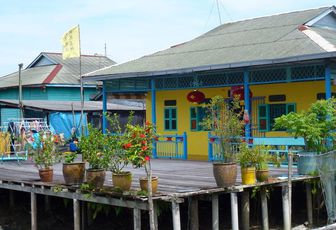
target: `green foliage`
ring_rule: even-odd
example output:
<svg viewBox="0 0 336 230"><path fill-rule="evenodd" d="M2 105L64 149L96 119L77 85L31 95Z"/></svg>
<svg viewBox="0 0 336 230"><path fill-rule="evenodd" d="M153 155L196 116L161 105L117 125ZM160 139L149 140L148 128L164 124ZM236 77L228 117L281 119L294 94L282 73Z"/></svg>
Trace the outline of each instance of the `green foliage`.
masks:
<svg viewBox="0 0 336 230"><path fill-rule="evenodd" d="M65 163L73 163L77 156L77 153L76 152L66 151L68 152L64 152L62 155L64 162Z"/></svg>
<svg viewBox="0 0 336 230"><path fill-rule="evenodd" d="M220 153L222 157L226 163L235 161L235 149L233 148L233 144L239 143L241 138L244 125L240 118L242 111L238 112L236 111L240 109L238 98L234 98L233 102L231 103L227 101L221 96L216 96L211 99L210 103L204 106L208 112L206 116L201 123L202 127L207 130L211 130L220 140Z"/></svg>
<svg viewBox="0 0 336 230"><path fill-rule="evenodd" d="M102 212L103 213L107 216L109 213L111 209L111 206L109 205L97 203L90 203L92 202L88 203L88 207L93 211L92 218L95 219L96 219L97 215Z"/></svg>
<svg viewBox="0 0 336 230"><path fill-rule="evenodd" d="M52 135L50 131L46 132L41 132L37 135L35 136L36 140L33 140L34 144L35 145L29 146L29 154L32 155L34 163L35 163L36 167L41 168L39 169L45 168L49 168L60 161L61 160L61 156L59 152L59 147L62 143L60 141L58 137Z"/></svg>
<svg viewBox="0 0 336 230"><path fill-rule="evenodd" d="M336 120L336 100L333 98L328 100L319 100L312 104L308 111L303 111L295 113L293 112L275 119L275 129L286 129L288 133L292 134L296 137L303 137L305 141L305 150L310 151L315 151L319 153L324 152L329 150L331 146L326 145L328 138L332 143L335 138Z"/></svg>
<svg viewBox="0 0 336 230"><path fill-rule="evenodd" d="M107 169L109 164L109 156L106 154L104 154L104 149L107 144L105 136L99 129L95 128L90 124L89 123L88 128L89 134L86 136L82 136L80 139L79 144L79 148L83 156L83 159L87 160L91 169Z"/></svg>
<svg viewBox="0 0 336 230"><path fill-rule="evenodd" d="M237 159L239 163L242 168L252 167L256 166L257 162L257 156L255 153L254 149L249 147L246 143L242 143L239 148L239 152L237 155Z"/></svg>
<svg viewBox="0 0 336 230"><path fill-rule="evenodd" d="M281 156L277 153L270 153L271 148L270 146L260 145L255 145L257 146L253 146L253 151L256 157L256 169L259 170L264 170L268 169L268 164L271 163L275 166L278 167L280 167L282 161L284 161L285 157L283 156Z"/></svg>

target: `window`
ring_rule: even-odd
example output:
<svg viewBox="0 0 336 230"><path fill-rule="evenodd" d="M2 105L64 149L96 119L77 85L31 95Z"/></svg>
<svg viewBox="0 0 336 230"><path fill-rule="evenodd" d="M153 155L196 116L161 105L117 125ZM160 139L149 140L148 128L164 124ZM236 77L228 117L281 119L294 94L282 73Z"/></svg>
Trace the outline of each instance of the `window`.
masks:
<svg viewBox="0 0 336 230"><path fill-rule="evenodd" d="M259 105L258 110L258 123L259 131L264 132L272 130L273 128L275 118L282 116L291 112L295 112L296 110L296 104L294 103L290 103L286 104L265 104Z"/></svg>
<svg viewBox="0 0 336 230"><path fill-rule="evenodd" d="M164 112L164 129L168 131L172 131L177 130L177 114L176 107L165 107Z"/></svg>
<svg viewBox="0 0 336 230"><path fill-rule="evenodd" d="M190 110L190 129L193 131L203 131L207 130L203 127L202 126L201 122L203 122L203 120L207 115L206 108L202 107L191 107Z"/></svg>

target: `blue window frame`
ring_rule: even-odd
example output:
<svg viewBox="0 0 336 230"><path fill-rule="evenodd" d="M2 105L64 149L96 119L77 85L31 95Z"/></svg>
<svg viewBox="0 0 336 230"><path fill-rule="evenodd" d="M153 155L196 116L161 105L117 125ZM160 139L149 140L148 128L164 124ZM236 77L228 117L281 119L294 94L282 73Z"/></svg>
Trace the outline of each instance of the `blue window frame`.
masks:
<svg viewBox="0 0 336 230"><path fill-rule="evenodd" d="M167 131L176 131L177 129L177 111L176 107L165 107L164 112L164 129Z"/></svg>
<svg viewBox="0 0 336 230"><path fill-rule="evenodd" d="M282 116L291 112L295 112L296 110L296 104L294 103L289 103L285 104L263 104L258 106L258 124L259 130L260 132L264 132L271 131L273 128L275 118ZM282 130L278 130L276 131L280 131Z"/></svg>
<svg viewBox="0 0 336 230"><path fill-rule="evenodd" d="M205 130L201 123L202 123L203 119L207 116L206 108L202 107L191 107L190 110L190 130L193 131L203 131Z"/></svg>

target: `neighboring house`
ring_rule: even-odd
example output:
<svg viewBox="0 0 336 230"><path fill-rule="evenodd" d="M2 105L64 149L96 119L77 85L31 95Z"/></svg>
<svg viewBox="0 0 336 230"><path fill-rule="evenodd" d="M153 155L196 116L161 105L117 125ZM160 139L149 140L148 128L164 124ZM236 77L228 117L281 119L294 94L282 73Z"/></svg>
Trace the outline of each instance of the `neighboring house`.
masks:
<svg viewBox="0 0 336 230"><path fill-rule="evenodd" d="M245 127L245 136L264 137L285 136L285 131L274 131L272 126L275 118L293 111L307 110L311 103L321 98L329 98L335 93L335 87L332 83L336 75L336 11L334 6L282 14L224 24L190 41L150 55L122 64L103 69L87 75L86 79L103 81L103 95L104 101L112 94L131 92L142 92L147 94L147 118L157 124L158 133L165 135L181 134L186 132L188 159L208 159L208 147L211 140L208 136L208 131L203 131L200 122L204 113L200 104L191 103L187 98L188 94L195 90L201 91L207 99L219 94L230 99L231 92L241 86L245 96L243 101L244 107L249 112L251 123Z"/></svg>
<svg viewBox="0 0 336 230"><path fill-rule="evenodd" d="M59 100L80 101L80 87L79 58L74 58L63 60L61 53L41 52L38 57L21 72L22 86L22 100L40 100L57 101ZM19 95L19 72L0 77L0 99L18 99ZM115 62L105 56L91 55L81 55L81 70L82 74L94 71L115 64ZM5 122L10 118L17 118L19 115L19 110L17 109L0 108L1 117L1 123ZM98 93L98 88L96 82L94 82L84 84L84 100L89 100L90 97Z"/></svg>

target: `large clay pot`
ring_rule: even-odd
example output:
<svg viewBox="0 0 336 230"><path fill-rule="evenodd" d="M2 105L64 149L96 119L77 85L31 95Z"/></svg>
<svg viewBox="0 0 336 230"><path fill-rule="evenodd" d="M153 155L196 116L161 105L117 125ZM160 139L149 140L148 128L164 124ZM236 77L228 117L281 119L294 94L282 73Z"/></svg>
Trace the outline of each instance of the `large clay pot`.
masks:
<svg viewBox="0 0 336 230"><path fill-rule="evenodd" d="M141 190L148 191L148 181L147 177L141 177L140 179L139 177L140 185ZM158 178L159 177L155 176L153 177L152 178L152 193L156 193L158 188Z"/></svg>
<svg viewBox="0 0 336 230"><path fill-rule="evenodd" d="M106 174L104 169L87 169L86 172L86 179L87 183L94 187L95 188L102 188L104 184Z"/></svg>
<svg viewBox="0 0 336 230"><path fill-rule="evenodd" d="M269 174L269 170L267 169L263 170L256 170L256 175L257 181L261 182L265 182L268 181Z"/></svg>
<svg viewBox="0 0 336 230"><path fill-rule="evenodd" d="M305 153L299 153L298 155L298 159L297 166L298 174L305 175L315 175L318 173L317 164L318 154L315 152L309 152Z"/></svg>
<svg viewBox="0 0 336 230"><path fill-rule="evenodd" d="M127 191L130 190L131 185L132 181L132 176L131 172L127 171L126 172L114 173L112 173L112 179L113 187L118 188L119 188L123 191Z"/></svg>
<svg viewBox="0 0 336 230"><path fill-rule="evenodd" d="M245 168L241 168L242 184L245 185L251 185L256 183L256 171L255 167L249 167Z"/></svg>
<svg viewBox="0 0 336 230"><path fill-rule="evenodd" d="M42 169L39 169L39 175L42 182L52 182L53 180L53 169L51 168L46 168Z"/></svg>
<svg viewBox="0 0 336 230"><path fill-rule="evenodd" d="M65 182L65 184L72 185L79 185L84 182L85 168L85 163L83 162L76 162L74 163L63 163L63 175Z"/></svg>
<svg viewBox="0 0 336 230"><path fill-rule="evenodd" d="M213 163L213 173L218 187L225 187L234 186L236 181L237 175L237 164L235 163Z"/></svg>

